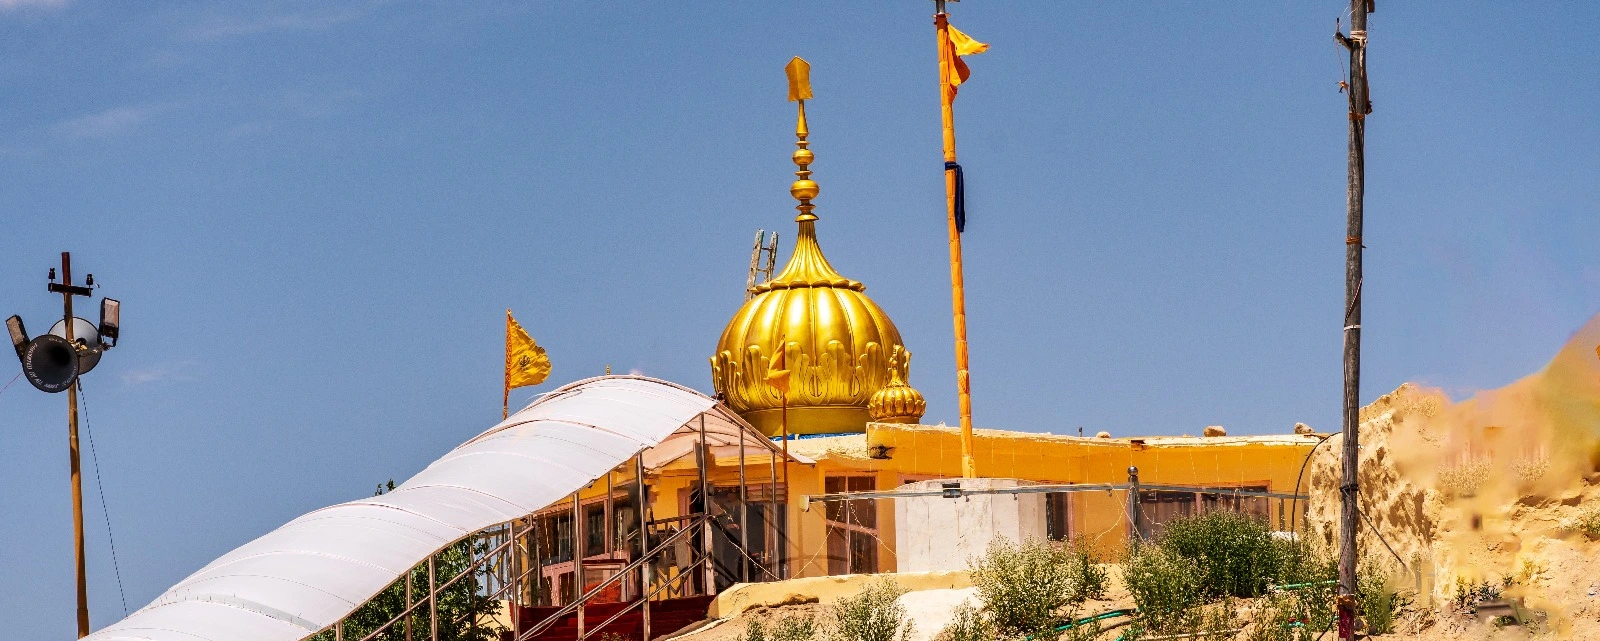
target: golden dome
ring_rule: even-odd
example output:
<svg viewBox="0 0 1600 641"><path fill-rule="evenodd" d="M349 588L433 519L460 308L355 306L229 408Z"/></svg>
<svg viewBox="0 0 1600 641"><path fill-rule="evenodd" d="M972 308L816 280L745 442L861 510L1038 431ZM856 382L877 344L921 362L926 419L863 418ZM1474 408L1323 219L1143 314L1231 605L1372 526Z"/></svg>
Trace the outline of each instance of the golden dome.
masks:
<svg viewBox="0 0 1600 641"><path fill-rule="evenodd" d="M800 167L790 193L799 201L798 239L791 257L781 272L768 281L750 288L753 295L729 321L710 360L714 389L734 411L769 436L781 433L783 400L778 390L767 383L766 376L775 349L785 349L785 365L792 373L787 400L789 433L798 434L862 432L869 419L867 402L893 379L908 380L908 353L890 317L864 293L865 285L839 275L824 256L816 237L814 207L811 203L819 188L809 177L813 154L808 148L803 99L797 124L798 150L792 159ZM918 416L922 404L917 394Z"/></svg>
<svg viewBox="0 0 1600 641"><path fill-rule="evenodd" d="M905 383L897 363L902 360L909 360L909 352L903 352L902 358L891 357L889 369L890 382L871 396L867 406L869 417L873 422L890 423L917 423L925 412L926 404L925 400L919 392Z"/></svg>

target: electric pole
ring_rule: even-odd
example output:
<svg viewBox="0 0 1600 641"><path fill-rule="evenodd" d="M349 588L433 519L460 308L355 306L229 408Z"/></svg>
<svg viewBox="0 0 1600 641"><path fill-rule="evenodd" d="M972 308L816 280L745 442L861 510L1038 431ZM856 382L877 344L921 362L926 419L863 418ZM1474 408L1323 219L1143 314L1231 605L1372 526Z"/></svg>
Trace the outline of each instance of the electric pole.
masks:
<svg viewBox="0 0 1600 641"><path fill-rule="evenodd" d="M86 319L75 317L73 310L74 296L91 297L95 278L89 273L81 286L73 284L70 252L61 252L60 283L56 283L57 269L50 269L47 291L61 295L63 304L62 316L49 333L30 339L21 317L13 315L5 320L6 329L25 376L34 387L48 393L68 392L68 414L69 460L76 584L76 618L78 638L87 636L90 630L87 593L85 545L81 465L79 438L78 380L80 376L94 368L104 352L116 344L120 331L120 301L108 298L102 299L99 326Z"/></svg>
<svg viewBox="0 0 1600 641"><path fill-rule="evenodd" d="M68 388L69 447L72 507L74 530L74 544L77 602L76 614L78 639L89 635L89 619L86 576L85 542L79 440L78 383L75 376ZM75 342L74 329L73 296L90 296L93 292L87 287L73 286L70 253L62 251L61 258L62 283L59 287L54 283L49 284L49 291L62 293L63 301L63 314L65 338L69 344Z"/></svg>
<svg viewBox="0 0 1600 641"><path fill-rule="evenodd" d="M1356 538L1359 523L1358 488L1359 454L1359 396L1364 184L1364 120L1371 110L1366 73L1367 15L1373 10L1372 0L1351 0L1349 36L1336 32L1336 38L1349 52L1349 79L1345 88L1349 103L1349 139L1348 166L1345 315L1343 331L1343 442L1340 493L1341 503L1338 596L1338 633L1340 639L1354 640L1357 609L1356 590L1357 543Z"/></svg>

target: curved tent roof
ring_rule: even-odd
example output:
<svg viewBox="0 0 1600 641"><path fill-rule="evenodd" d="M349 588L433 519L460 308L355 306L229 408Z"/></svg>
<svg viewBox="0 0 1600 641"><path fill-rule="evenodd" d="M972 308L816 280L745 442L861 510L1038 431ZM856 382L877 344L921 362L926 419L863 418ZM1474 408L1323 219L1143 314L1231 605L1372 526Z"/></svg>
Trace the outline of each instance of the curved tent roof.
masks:
<svg viewBox="0 0 1600 641"><path fill-rule="evenodd" d="M770 449L774 446L725 406L697 391L661 380L632 376L613 376L576 382L549 393L448 453L391 492L310 512L220 557L124 619L85 637L94 641L296 641L327 628L440 549L482 529L529 514L577 491L642 451L670 442L644 457L653 469L691 452L703 426L708 445L736 444L742 435Z"/></svg>

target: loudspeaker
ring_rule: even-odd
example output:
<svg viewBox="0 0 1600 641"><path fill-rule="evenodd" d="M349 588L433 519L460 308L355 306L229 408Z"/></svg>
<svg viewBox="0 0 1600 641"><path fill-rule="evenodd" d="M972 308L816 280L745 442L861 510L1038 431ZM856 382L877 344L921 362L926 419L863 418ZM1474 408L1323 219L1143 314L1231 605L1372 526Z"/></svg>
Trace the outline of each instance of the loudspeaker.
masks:
<svg viewBox="0 0 1600 641"><path fill-rule="evenodd" d="M45 334L30 341L24 349L22 356L22 368L25 376L34 387L48 393L57 393L68 389L79 374L79 354L72 344L60 336Z"/></svg>
<svg viewBox="0 0 1600 641"><path fill-rule="evenodd" d="M74 317L73 322L73 340L86 348L78 350L79 361L78 368L78 375L86 374L98 364L102 354L99 332L93 323L83 317ZM65 320L55 322L48 333L60 337L65 337Z"/></svg>

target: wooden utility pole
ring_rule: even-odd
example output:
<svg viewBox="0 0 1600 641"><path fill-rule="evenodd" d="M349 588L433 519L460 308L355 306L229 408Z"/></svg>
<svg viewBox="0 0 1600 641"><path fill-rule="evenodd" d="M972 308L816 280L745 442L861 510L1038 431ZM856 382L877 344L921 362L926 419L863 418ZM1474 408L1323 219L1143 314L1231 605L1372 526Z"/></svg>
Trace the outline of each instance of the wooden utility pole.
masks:
<svg viewBox="0 0 1600 641"><path fill-rule="evenodd" d="M1339 563L1338 627L1340 639L1354 639L1357 602L1355 597L1357 556L1356 536L1360 518L1358 502L1359 440L1359 396L1364 184L1364 120L1371 111L1366 72L1367 15L1372 9L1372 0L1351 0L1350 35L1336 34L1336 38L1349 52L1349 77L1346 89L1349 102L1349 129L1345 303L1343 369L1344 376L1342 474L1340 489L1341 505Z"/></svg>
<svg viewBox="0 0 1600 641"><path fill-rule="evenodd" d="M90 631L87 593L85 545L79 438L78 383L75 378L68 387L69 415L69 444L71 495L74 528L73 537L75 560L77 603L76 614L78 638L86 637ZM50 283L49 291L61 293L63 297L63 323L66 341L75 346L73 303L73 295L89 296L93 293L88 286L73 286L69 252L61 252L62 284Z"/></svg>

